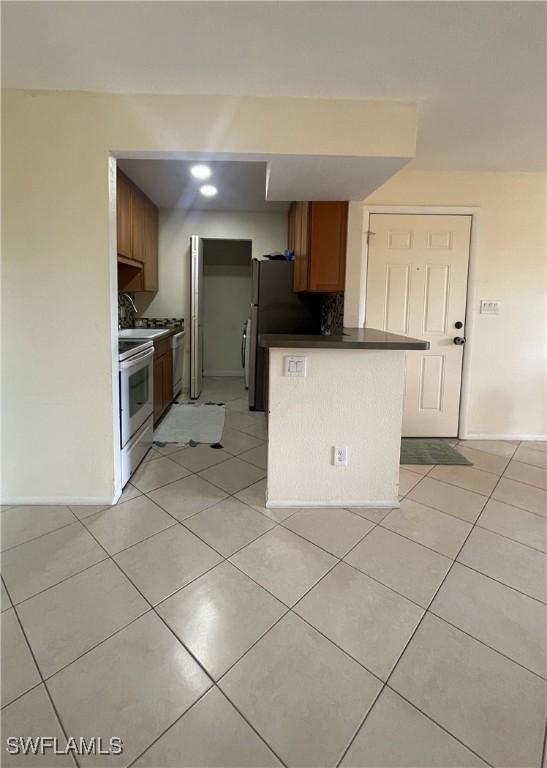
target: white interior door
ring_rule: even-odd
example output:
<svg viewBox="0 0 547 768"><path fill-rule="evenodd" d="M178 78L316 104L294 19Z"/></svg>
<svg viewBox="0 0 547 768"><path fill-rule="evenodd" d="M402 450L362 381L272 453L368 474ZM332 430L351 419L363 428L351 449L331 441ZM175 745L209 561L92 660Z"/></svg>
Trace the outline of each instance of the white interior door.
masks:
<svg viewBox="0 0 547 768"><path fill-rule="evenodd" d="M366 301L366 326L428 340L430 344L429 351L411 351L406 354L405 384L402 435L408 437L457 437L461 383L465 316L471 221L471 215L374 214L370 216Z"/></svg>
<svg viewBox="0 0 547 768"><path fill-rule="evenodd" d="M198 236L190 236L190 242L191 264L190 268L191 274L191 299L190 356L190 398L195 399L199 398L202 390L203 368L203 239Z"/></svg>

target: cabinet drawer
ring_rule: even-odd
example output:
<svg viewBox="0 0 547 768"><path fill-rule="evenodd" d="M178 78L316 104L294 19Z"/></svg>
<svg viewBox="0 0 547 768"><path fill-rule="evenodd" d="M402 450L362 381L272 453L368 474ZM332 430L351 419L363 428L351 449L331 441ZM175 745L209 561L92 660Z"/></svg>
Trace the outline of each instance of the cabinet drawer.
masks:
<svg viewBox="0 0 547 768"><path fill-rule="evenodd" d="M168 353L171 353L171 334L154 342L154 356L156 360Z"/></svg>

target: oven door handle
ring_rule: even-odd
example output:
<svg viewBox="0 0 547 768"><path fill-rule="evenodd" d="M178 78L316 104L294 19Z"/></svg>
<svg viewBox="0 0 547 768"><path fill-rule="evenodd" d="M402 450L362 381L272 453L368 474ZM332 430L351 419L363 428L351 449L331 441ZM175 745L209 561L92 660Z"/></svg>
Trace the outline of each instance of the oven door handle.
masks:
<svg viewBox="0 0 547 768"><path fill-rule="evenodd" d="M120 371L127 371L132 369L140 365L141 363L149 358L152 358L154 354L154 348L151 348L127 360L120 362Z"/></svg>

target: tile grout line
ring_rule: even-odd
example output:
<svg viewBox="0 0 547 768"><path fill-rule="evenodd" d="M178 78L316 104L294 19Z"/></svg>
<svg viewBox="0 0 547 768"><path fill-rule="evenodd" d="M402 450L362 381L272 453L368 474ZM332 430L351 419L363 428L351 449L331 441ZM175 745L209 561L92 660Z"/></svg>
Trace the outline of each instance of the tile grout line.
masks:
<svg viewBox="0 0 547 768"><path fill-rule="evenodd" d="M450 731L443 725L434 720L431 716L419 708L416 703L413 702L404 695L387 683L383 686L401 698L439 728L477 757L488 766L491 768L499 768L488 761L475 750Z"/></svg>
<svg viewBox="0 0 547 768"><path fill-rule="evenodd" d="M482 639L476 637L468 631L457 625L443 616L437 613L430 607L427 609L429 613L450 626L458 630L469 637L473 639L482 645L497 653L518 666L544 682L547 682L547 675L546 677L524 665L523 663L518 661L496 648L490 645Z"/></svg>
<svg viewBox="0 0 547 768"><path fill-rule="evenodd" d="M304 595L302 595L302 596L292 608L290 608L288 608L287 612L286 610L278 620L279 621L283 618L290 612L293 610L291 609L294 608L300 601L300 600L304 598L307 593L308 592L315 588L319 582L320 581L334 568L341 562L344 562L343 558L336 556L338 555L333 555L332 553L327 551L328 550L322 550L329 553L328 554L335 558L337 561L321 578L318 582L314 583ZM296 535L303 539L307 542L312 544L312 545L317 547L320 549L324 549L321 547L319 547L320 546L314 543L316 542L311 542L303 536L299 536L301 535L294 531L291 531L291 529L286 528L283 524L284 521L274 521L271 517L270 519L267 515L263 515L272 522L275 524L268 530L272 530L276 527L282 527L286 529L284 530L288 530L290 531ZM246 652L244 655L234 662L234 664L223 674L226 674L235 664L239 663L239 662L246 654L258 641L264 637L264 635L268 633L272 627L276 625L274 624L261 635L255 642ZM345 557L365 538L373 529L379 526L377 525L381 525L381 521L380 521L376 523L373 523L373 527L360 539L360 541L355 544L343 557ZM193 582L188 582L187 584L182 586L179 590L177 590L166 598L159 602L161 603L156 604L156 606L152 605L151 610L154 610L154 612L158 615L154 608L158 605L160 605L163 601L168 599L179 591L183 589L191 583ZM237 550L228 557L226 557L220 553L219 554L222 559L222 561L220 562L230 562L229 559L229 557L231 557L239 551L241 550ZM457 557L458 556L465 543L465 542L471 533L477 523L477 521L474 522L476 523L473 523L470 531L458 553L459 554L455 556ZM121 571L124 576L130 581L140 594L140 590L138 590L138 589L125 573L119 566L116 562L115 559L114 561L115 563ZM239 501L255 511L261 513L259 514L264 514L259 512L261 511L259 510L258 510L251 506L252 505L247 505L246 503L239 499L236 499ZM250 544L257 540L258 539L255 539L243 545L240 549L243 549ZM374 705L375 701L376 703L377 698L376 698L368 711L366 717L365 715L365 720ZM175 518L175 522L173 525L177 523L177 522L186 528L184 525L183 521L181 521ZM78 518L75 518L80 522L81 522L85 529L88 530L87 527L83 521ZM452 569L453 565L453 563L452 563L445 577L446 578ZM201 574L191 581L194 581L199 578L203 575L209 571L207 571L202 574ZM233 495L235 494L230 494L225 498L237 498ZM179 642L186 648L184 645L176 635L177 634L173 633ZM266 589L261 585L258 585L261 589L265 589L265 591L268 592L270 591ZM114 559L109 553L107 553L107 557L110 559ZM215 566L212 566L210 570L211 570L217 566L218 565L222 564L219 562L220 563L215 564ZM189 476L196 475L201 476L197 474L199 473L192 473L191 471ZM203 542L208 546L212 548L214 551L214 547L211 547L211 545L206 542ZM257 537L258 538L259 538L263 535L264 535L269 531L265 531L264 533ZM404 653L405 649L406 651L406 645L405 648L401 654L402 655L398 658L400 659ZM148 498L149 498L147 495L148 492L146 492L142 494ZM144 598L144 595L142 595L143 597L146 601L146 602L150 604L150 600L149 602L146 598ZM103 549L105 548L96 540L99 545ZM418 544L418 546L425 546L423 545L422 545L417 542L412 542ZM255 581L250 577L247 575L249 574L244 574L248 577L246 578L251 578L252 581ZM212 505L210 505L210 507L204 508L205 509L209 508L212 506L216 506L214 504ZM444 582L444 578L443 581L439 587L440 590L440 588ZM430 609L426 609L424 613L424 617L426 612ZM403 595L402 597L403 597L408 600L408 599L410 599ZM97 565L99 563L96 563L91 566L88 567L93 567L93 565ZM420 621L416 628L416 630L421 622L422 621ZM194 515L190 516L188 516L190 517L185 519L188 519L194 516ZM163 510L168 514L171 514L166 511L168 510ZM232 562L231 565L237 568ZM45 588L47 589L42 591L48 591L46 590L52 587ZM194 534L192 535L197 535L192 531L190 532ZM392 532L395 533L397 534L395 535L401 535L396 532ZM422 610L423 610L423 606L419 606ZM332 641L328 638L326 639L330 640L328 641L332 643ZM361 726L359 726L359 728L357 732L359 732ZM67 579L72 577L73 576L68 576ZM100 642L105 642L107 638L104 640ZM339 649L341 650L345 653L346 653L343 649ZM156 534L152 534L151 536L158 535ZM138 618L134 620L136 621L139 618L141 617L137 617ZM213 680L213 685L216 685L216 682L215 684ZM442 510L435 510L438 511L442 512ZM292 515L287 518L285 519L289 519ZM236 709L239 713L239 711L236 706ZM162 530L168 530L168 528L164 529ZM208 677L211 677L207 674L209 673L206 673ZM241 491L235 491L238 493ZM162 531L160 531L156 533L160 533ZM503 534L497 534L501 536ZM435 550L431 550L435 552L437 551ZM395 592L397 591L395 590L391 590ZM169 726L168 730L172 726ZM428 475L424 475L423 477L427 476ZM225 492L227 492L223 490L225 489L221 489ZM196 513L194 514L200 514L198 513L200 512ZM86 569L88 568L84 569L82 570L88 570ZM441 620L445 621L443 620L441 616ZM317 628L313 628L317 631L319 631L315 629ZM412 541L410 538L409 541ZM132 546L136 546L134 545L129 545ZM221 463L223 462L219 462L219 464ZM155 503L157 504L157 502L153 502ZM215 503L219 503L221 502L217 502ZM161 505L159 505L161 509ZM205 510L201 510L199 511L203 511ZM449 513L445 513L443 514L447 514ZM491 533L495 533L497 532L493 532ZM46 535L48 534L44 534L42 535ZM152 537L148 537L146 538L150 538ZM142 542L138 542L136 543L140 543ZM98 562L102 562L104 561L100 561ZM253 583L257 583L257 584L259 583L255 582ZM141 614L141 616L143 615L145 614ZM350 656L350 658L354 658L352 657ZM387 685L387 683L383 686ZM223 695L225 695L224 693L223 691ZM181 715L178 719L180 719ZM271 747L267 746L271 749ZM433 469L434 467L430 468ZM205 481L205 478L201 478L204 479ZM250 484L253 485L254 483ZM149 500L153 501L152 499ZM351 510L347 510L350 511L351 513ZM173 517L172 515L169 516ZM349 565L348 563L345 564ZM387 585L383 585L386 586L387 588ZM148 611L144 612L147 613ZM302 620L302 617L298 617L301 618ZM210 689L209 687L208 692ZM424 716L428 717L427 715ZM442 726L438 726L441 727L442 729ZM159 738L162 736L160 735L161 736L157 738ZM148 749L149 747L145 748ZM447 556L445 555L444 555L445 557ZM455 562L455 561L456 560L452 561ZM369 575L367 574L366 574L367 576ZM275 597L275 596L276 595L272 596ZM279 599L277 598L276 598L277 600ZM496 650L494 649L493 649L494 651ZM383 690L383 689L384 688L380 689ZM240 714L242 714L241 711ZM253 730L255 730L254 727ZM444 727L443 730L445 730ZM261 735L259 734L258 734L259 736ZM177 462L172 462L175 463ZM514 481L517 482L519 481ZM246 486L249 487L251 486ZM240 489L243 490L245 489ZM431 508L434 509L436 508ZM388 514L390 513L385 513ZM480 512L479 515L480 517ZM368 518L363 518L366 519ZM462 518L457 518L460 519ZM368 521L371 522L373 521ZM168 526L171 527L173 526ZM477 526L480 527L482 526ZM189 530L191 529L186 529ZM407 537L402 537L405 538ZM120 550L123 551L125 550ZM115 553L118 554L120 553ZM461 564L464 565L466 564ZM352 567L354 566L349 566ZM72 574L75 575L77 574ZM372 578L374 577L369 577ZM383 582L378 582L381 583ZM56 585L51 585L54 586ZM509 585L504 585L507 586ZM273 593L268 593L271 594ZM401 593L396 593L399 594ZM432 614L435 615L437 614ZM446 622L449 623L451 622ZM459 630L462 631L464 630ZM482 641L477 641L480 642ZM29 646L30 648L30 643ZM96 647L98 646L93 646ZM338 647L340 646L335 646ZM489 647L491 646L486 646ZM503 655L505 654L500 654ZM511 660L513 661L512 658ZM74 662L69 662L72 663ZM519 662L514 662L517 663ZM528 668L523 668L526 669ZM220 677L219 680L221 679ZM411 705L414 706L416 705ZM364 724L364 719L363 722ZM349 749L349 744L348 747ZM431 471L430 469L429 471ZM182 477L181 479L183 479ZM256 480L255 482L257 482ZM440 482L442 482L441 480ZM156 490L155 488L154 490ZM528 511L527 509L526 511ZM295 514L294 512L293 514ZM92 533L91 535L93 535ZM94 536L93 538L95 538ZM198 538L200 538L199 536ZM526 546L525 544L524 546ZM465 567L467 567L466 565ZM357 570L359 570L358 568ZM487 575L486 573L485 575ZM509 588L511 588L510 586ZM29 597L28 599L30 599ZM296 615L298 615L297 613ZM312 626L311 624L310 626ZM120 629L119 631L121 631ZM471 635L470 637L472 637ZM474 639L476 639L475 637ZM507 656L506 658L508 658ZM69 666L68 664L67 666ZM204 693L203 695L205 695ZM378 695L380 695L379 693ZM227 696L226 698L228 698ZM193 706L192 704L191 706ZM430 717L429 719L431 719ZM433 722L435 722L434 720ZM437 725L439 725L438 723ZM138 759L137 757L136 759ZM498 481L499 483L499 480ZM417 483L416 484L417 486ZM431 603L430 604L431 606ZM25 636L26 638L26 635ZM28 643L28 640L27 641ZM395 667L394 668L395 670ZM45 681L44 682L45 684ZM245 719L246 721L246 718ZM275 755L275 752L274 753Z"/></svg>
<svg viewBox="0 0 547 768"><path fill-rule="evenodd" d="M385 687L389 686L389 682L393 675L411 642L416 635L425 618L430 612L430 608L439 592L447 579L453 568L454 564L459 556L476 525L476 520L464 540L447 572L440 583L428 605L407 642L404 646L389 674L384 683L380 693L382 693ZM347 746L346 750L340 759L337 764L337 768L347 753L359 732L358 730L351 742ZM363 726L371 710L370 709L363 721L361 727ZM462 743L469 749L468 745L463 742ZM492 491L493 493L497 484ZM482 756L478 755L483 760Z"/></svg>
<svg viewBox="0 0 547 768"><path fill-rule="evenodd" d="M152 606L152 610L154 611L167 627L171 633L175 636L176 640L186 649L195 660L204 670L209 678L213 681L213 685L209 687L199 699L195 702L170 725L163 733L158 736L156 740L146 747L145 750L132 761L130 765L132 765L157 741L179 720L197 703L200 699L214 687L218 688L221 693L229 702L239 714L257 735L260 739L267 747L276 757L281 763L284 767L286 765L277 754L264 738L256 729L243 713L241 711L220 687L214 679L201 664L198 660L190 650L174 631L167 623L164 618L155 611L155 607L165 601L160 601L156 606ZM289 607L279 618L276 622L267 629L265 631L253 644L246 652L233 663L229 669L225 671L219 680L234 666L238 663L249 650L266 634L283 618L291 611ZM231 566L238 568L234 564L230 562L228 558L223 555L216 550L213 551L217 552L222 558L222 561L216 564L209 569L206 573L227 561ZM252 580L259 588L263 589L274 598L283 605L285 605L282 602L266 589L260 585L252 579L247 574L243 574ZM279 523L276 523L269 518L268 519L275 524L271 528L264 532L260 536L256 537L259 538L264 535L271 530L279 526ZM184 585L184 586L177 590L171 595L164 599L167 600L175 594L185 588L188 584ZM206 574L199 574L194 581L196 580ZM232 493L226 498L235 498ZM249 542L249 543L244 545L240 549L245 548L249 544L253 542ZM185 527L182 521L176 521L181 525ZM120 568L126 577L133 583L121 568ZM241 550L236 550L236 552L232 553L231 557L235 554ZM204 509L209 509L215 504L210 506ZM167 510L163 510L168 514L171 514ZM255 509L249 505L248 505L250 509ZM204 542L208 546L212 546L205 542ZM257 512L259 510L253 510ZM256 539L252 540L256 542ZM142 595L145 600L144 595ZM193 517L193 515L189 517ZM310 589L312 588L314 587L310 587ZM192 531L189 532L193 533ZM204 541L203 539L200 540ZM214 549L213 547L210 548ZM239 572L243 573L242 571ZM219 503L221 502L216 502ZM198 514L200 513L195 513ZM191 529L186 529L189 530ZM193 534L196 535L198 534ZM236 569L239 570L241 569ZM136 589L136 585L135 586Z"/></svg>
<svg viewBox="0 0 547 768"><path fill-rule="evenodd" d="M65 740L68 741L68 735L59 713L37 660L36 656L30 642L18 612L14 606L12 606L20 628L40 678L40 683L28 690L23 694L5 706L7 706L41 685L44 685L44 690L54 713L55 717L63 735ZM72 753L70 756L77 768L79 768L79 763ZM6 707L2 707L2 711ZM8 591L8 596L11 598Z"/></svg>
<svg viewBox="0 0 547 768"><path fill-rule="evenodd" d="M547 487L542 486L525 481L521 479L513 478L505 474L510 465L508 465L501 477L512 482L519 483L525 486L536 489L542 491L547 492ZM536 465L531 465L524 462L517 462L538 470L542 472L547 476L547 469Z"/></svg>
<svg viewBox="0 0 547 768"><path fill-rule="evenodd" d="M104 562L109 558L105 556L99 560L65 577L59 581L46 587L35 593L20 600L16 603L12 602L12 607L21 605L38 596L43 594L49 590L66 582L75 576L79 575Z"/></svg>
<svg viewBox="0 0 547 768"><path fill-rule="evenodd" d="M544 731L543 743L542 748L542 752L538 768L542 768L546 764L547 752L547 720Z"/></svg>
<svg viewBox="0 0 547 768"><path fill-rule="evenodd" d="M547 604L546 602L527 593L520 590L513 586L508 584L477 568L461 561L456 561L461 565L468 569L480 574L508 588L542 604ZM525 547L533 551L542 554L547 554L542 551L516 540L506 536L496 531L494 531L478 524L479 517L475 523L470 523L447 513L443 513L455 519L461 520L472 526L469 535L475 527L487 531L492 534L511 542ZM384 530L394 534L412 543L422 547L436 554L453 561L451 556L434 549L426 544L410 538L404 534L387 527L380 522L376 524ZM429 509L440 512L442 511L429 506ZM456 557L460 556L458 551Z"/></svg>
<svg viewBox="0 0 547 768"><path fill-rule="evenodd" d="M206 690L203 695L210 690L212 687L217 686L236 710L245 720L249 725L257 734L260 738L277 757L275 752L265 740L262 736L247 719L239 709L235 705L217 685L215 681L207 670L202 664L199 660L194 654L182 641L162 616L156 611L156 606L151 603L127 574L123 570L119 564L115 561L112 555L110 555L98 539L94 536L93 532L88 530L84 524L85 528L107 555L104 559L98 562L103 562L107 559L111 560L118 569L122 574L128 580L141 596L150 607L149 609L139 616L134 619L126 625L110 635L109 637L105 638L90 649L89 649L75 659L74 659L62 668L63 670L67 668L87 654L101 645L105 642L113 637L118 634L129 626L137 621L145 615L146 615L152 611L160 620L163 624L174 637L178 643L180 643L189 654L191 657L202 670L206 676L213 683ZM66 734L65 729L59 714L55 706L54 706L52 697L47 688L46 682L43 677L29 642L25 632L25 638L29 647L43 683L46 688L48 695L54 709L60 725L66 738ZM210 571L222 562L229 562L229 560L219 553L218 554L222 557L222 561L216 564L209 569ZM251 580L258 586L263 589L274 597L276 597L267 590L252 579ZM291 611L289 607L288 610L281 616L279 620L285 616ZM185 585L168 597L171 597L190 583ZM47 678L49 680L62 670L58 670L54 674ZM268 628L263 634L260 639L273 627ZM196 577L193 581L194 581L201 577L204 573ZM241 660L242 656L234 662L234 664ZM280 524L275 524L270 530L278 526ZM282 601L279 601L279 598L274 598L277 600L283 605ZM18 620L21 625L21 623L18 614L17 615ZM175 521L175 524L178 523L181 525L180 521ZM315 584L310 587L310 591L315 585ZM237 568L233 563L229 563L233 566ZM163 601L159 601L161 602L155 605L160 605ZM249 649L242 655L246 655ZM263 535L269 531L267 531L260 535ZM250 578L248 574L243 574ZM282 761L280 761L284 765L286 764ZM177 720L182 716L181 714ZM150 745L145 748L148 749ZM173 527L172 525L167 528ZM248 545L244 545L243 548ZM8 596L11 598L8 592ZM28 694L28 691L24 692ZM66 579L71 578L70 576ZM88 567L93 567L92 565ZM76 573L72 575L77 575ZM22 629L23 633L25 631ZM95 565L99 563L93 564ZM171 727L172 723L169 727Z"/></svg>
<svg viewBox="0 0 547 768"><path fill-rule="evenodd" d="M191 704L166 728L148 745L141 752L137 754L135 758L123 768L130 768L155 744L173 727L197 704L216 686L212 685L207 688L204 692L200 694L198 698Z"/></svg>
<svg viewBox="0 0 547 768"><path fill-rule="evenodd" d="M230 560L216 550L214 550L222 559L220 562L216 563L208 569L202 573L201 573L189 581L161 600L157 603L153 604L141 591L128 575L114 559L114 555L110 555L101 543L96 538L91 531L88 531L95 540L97 544L101 547L106 554L104 558L93 564L67 577L61 581L46 588L37 593L16 604L12 604L11 608L15 608L15 605L20 605L38 595L42 594L64 582L96 566L109 560L113 561L115 565L122 574L131 584L137 591L146 602L149 606L149 608L141 614L130 621L126 624L120 627L87 650L80 654L58 670L57 670L46 678L42 678L44 682L47 680L49 680L59 672L65 669L83 657L103 643L110 639L128 627L151 610L157 613L156 608L160 605L165 602L176 594L181 591L186 587L206 574L224 562L228 562ZM246 574L243 574L250 579L259 587L265 591L273 597L282 604L284 604L270 592L266 588L254 581L251 577ZM142 541L145 541L160 533L173 527L176 523L152 535ZM12 701L14 701L20 698L38 685L41 685L39 683L26 691L15 699ZM184 644L169 627L169 630L174 634L178 641ZM159 618L165 623L164 619L158 614ZM27 638L27 643L31 649L30 643ZM234 567L238 567L233 564L234 563L229 563ZM267 531L260 535L262 536L269 531ZM241 547L241 549L245 548L246 544ZM274 525L270 530L277 526ZM204 544L209 545L202 540ZM135 545L131 545L128 549ZM6 610L10 610L10 608L6 608ZM8 591L8 596L11 598ZM36 663L37 667L39 669L37 662ZM188 531L192 534L194 532ZM180 525L183 525L178 521ZM138 544L143 542L137 542ZM122 552L127 550L121 550ZM241 573L245 573L242 570ZM3 705L8 706L9 704ZM210 675L207 673L208 677ZM34 652L33 655L34 658Z"/></svg>
<svg viewBox="0 0 547 768"><path fill-rule="evenodd" d="M507 540L525 547L539 553L547 555L547 552L522 541L513 538L507 535L495 530L488 528L484 525L480 525L478 520L475 526L481 529L497 535ZM546 521L546 533L547 531L547 519Z"/></svg>
<svg viewBox="0 0 547 768"><path fill-rule="evenodd" d="M488 502L492 501L502 503L519 511L534 515L537 519L545 521L545 525L547 526L547 518L544 516L526 509L504 502L491 496L485 497L487 500L478 514L476 519L473 523L471 520L456 516L450 512L445 511L420 501L413 499L410 495L418 483L400 500L406 499L432 510L440 513L449 517L480 528L489 532L518 544L543 553L543 550L540 550L516 539L512 538L492 529L487 528L483 525L478 524L480 519L487 506ZM384 529L389 530L405 538L440 554L445 554L433 549L427 545L409 538L398 531L394 531L383 524L385 517L379 523ZM476 494L480 496L484 494ZM498 478L501 480L502 476Z"/></svg>
<svg viewBox="0 0 547 768"><path fill-rule="evenodd" d="M515 587L499 580L487 573L483 571L478 570L478 568L471 566L459 560L455 560L458 564L495 582L521 595L542 605L547 605L547 602L544 601L518 589Z"/></svg>
<svg viewBox="0 0 547 768"><path fill-rule="evenodd" d="M74 520L63 524L50 530L43 532L43 533L26 540L2 549L0 553L0 557L3 557L5 553L9 552L14 549L18 547L31 542L36 541L44 536L55 532L74 524L75 522L79 522L79 520L69 507L66 507L71 513L74 517Z"/></svg>

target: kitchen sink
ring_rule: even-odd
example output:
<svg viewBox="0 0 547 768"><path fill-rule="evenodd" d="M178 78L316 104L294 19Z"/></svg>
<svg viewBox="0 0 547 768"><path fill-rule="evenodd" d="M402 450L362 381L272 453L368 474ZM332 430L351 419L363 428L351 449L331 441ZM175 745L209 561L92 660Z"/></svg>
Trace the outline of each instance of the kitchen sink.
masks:
<svg viewBox="0 0 547 768"><path fill-rule="evenodd" d="M171 333L171 329L159 328L133 328L129 329L120 329L117 336L121 339L158 339Z"/></svg>

